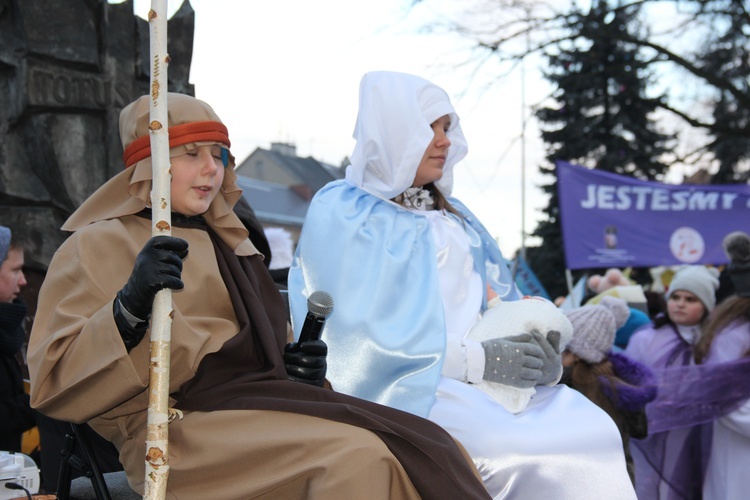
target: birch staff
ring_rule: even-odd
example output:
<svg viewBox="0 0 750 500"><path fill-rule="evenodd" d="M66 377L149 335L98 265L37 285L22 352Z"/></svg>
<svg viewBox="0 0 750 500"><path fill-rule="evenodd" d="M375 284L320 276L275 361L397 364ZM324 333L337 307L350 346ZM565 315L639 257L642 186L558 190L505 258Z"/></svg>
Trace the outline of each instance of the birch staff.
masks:
<svg viewBox="0 0 750 500"><path fill-rule="evenodd" d="M168 450L170 342L171 336L172 294L171 289L163 289L156 294L153 307L150 340L149 399L147 426L144 499L165 499L169 471ZM167 49L167 0L152 0L148 17L150 36L151 81L150 86L150 118L149 127L153 176L151 197L152 205L152 236L171 236L171 181L169 151L168 116L168 89L167 68L169 60Z"/></svg>

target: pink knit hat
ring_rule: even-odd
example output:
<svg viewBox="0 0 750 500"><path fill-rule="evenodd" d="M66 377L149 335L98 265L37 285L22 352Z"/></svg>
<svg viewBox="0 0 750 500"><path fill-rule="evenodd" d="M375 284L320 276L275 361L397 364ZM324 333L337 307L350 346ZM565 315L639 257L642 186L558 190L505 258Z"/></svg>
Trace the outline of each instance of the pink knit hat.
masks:
<svg viewBox="0 0 750 500"><path fill-rule="evenodd" d="M604 296L597 305L588 305L564 312L573 326L573 336L565 348L588 363L598 363L604 360L612 347L617 329L623 326L628 318L630 311L625 300L610 296Z"/></svg>

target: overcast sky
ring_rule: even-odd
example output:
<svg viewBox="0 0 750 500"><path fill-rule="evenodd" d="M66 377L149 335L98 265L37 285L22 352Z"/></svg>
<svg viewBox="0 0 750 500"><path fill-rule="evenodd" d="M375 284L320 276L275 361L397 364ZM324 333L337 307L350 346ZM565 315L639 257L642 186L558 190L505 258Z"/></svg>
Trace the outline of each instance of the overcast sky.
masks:
<svg viewBox="0 0 750 500"><path fill-rule="evenodd" d="M534 229L546 200L537 185L545 180L538 174L538 165L544 161L543 147L534 120L528 118L528 108L549 92L537 68L528 66L484 92L456 64L466 59L468 42L453 35L428 35L418 31L432 20L448 16L462 2L436 1L410 9L411 0L354 1L350 0L278 0L268 1L192 0L196 24L190 82L195 85L195 96L209 103L228 126L233 152L240 162L258 147L269 149L272 142L294 142L299 157L311 156L319 160L338 165L353 149L352 133L356 117L359 80L366 71L391 70L417 74L443 87L451 96L469 144L469 155L457 166L454 193L484 222L508 259L521 246L522 184L525 188L526 233ZM134 0L136 14L145 17L151 5L151 0ZM522 99L526 102L527 125L525 140L521 140L524 119ZM181 0L169 0L168 7L170 15L180 6ZM492 77L493 68L486 68L478 77L479 81ZM527 90L522 98L522 82ZM525 162L521 160L525 142Z"/></svg>

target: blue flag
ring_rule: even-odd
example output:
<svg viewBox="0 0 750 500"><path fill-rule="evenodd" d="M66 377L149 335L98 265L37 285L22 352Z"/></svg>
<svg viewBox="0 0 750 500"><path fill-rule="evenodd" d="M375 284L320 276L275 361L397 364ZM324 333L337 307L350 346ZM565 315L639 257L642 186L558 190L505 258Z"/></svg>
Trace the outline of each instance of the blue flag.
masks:
<svg viewBox="0 0 750 500"><path fill-rule="evenodd" d="M586 275L582 276L573 288L571 293L567 295L562 304L558 307L563 310L570 310L583 306L582 302L586 291L586 281L588 276Z"/></svg>
<svg viewBox="0 0 750 500"><path fill-rule="evenodd" d="M519 253L513 261L513 276L514 274L516 284L523 295L539 296L549 300L551 300L546 290L533 271L528 265L524 258Z"/></svg>

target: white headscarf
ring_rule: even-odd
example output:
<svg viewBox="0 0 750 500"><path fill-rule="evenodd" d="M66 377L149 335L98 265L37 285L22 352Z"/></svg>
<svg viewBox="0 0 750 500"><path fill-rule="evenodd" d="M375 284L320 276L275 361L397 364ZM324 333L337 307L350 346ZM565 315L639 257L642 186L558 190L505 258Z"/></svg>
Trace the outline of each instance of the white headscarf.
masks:
<svg viewBox="0 0 750 500"><path fill-rule="evenodd" d="M364 74L360 86L359 110L353 137L357 141L346 174L346 181L384 199L390 199L402 193L412 185L420 162L435 133L430 124L445 115L450 115L451 123L447 136L451 142L441 178L436 184L444 196L450 196L453 186L453 166L467 155L468 148L455 111L446 92L439 87L420 77L399 72L377 71Z"/></svg>

